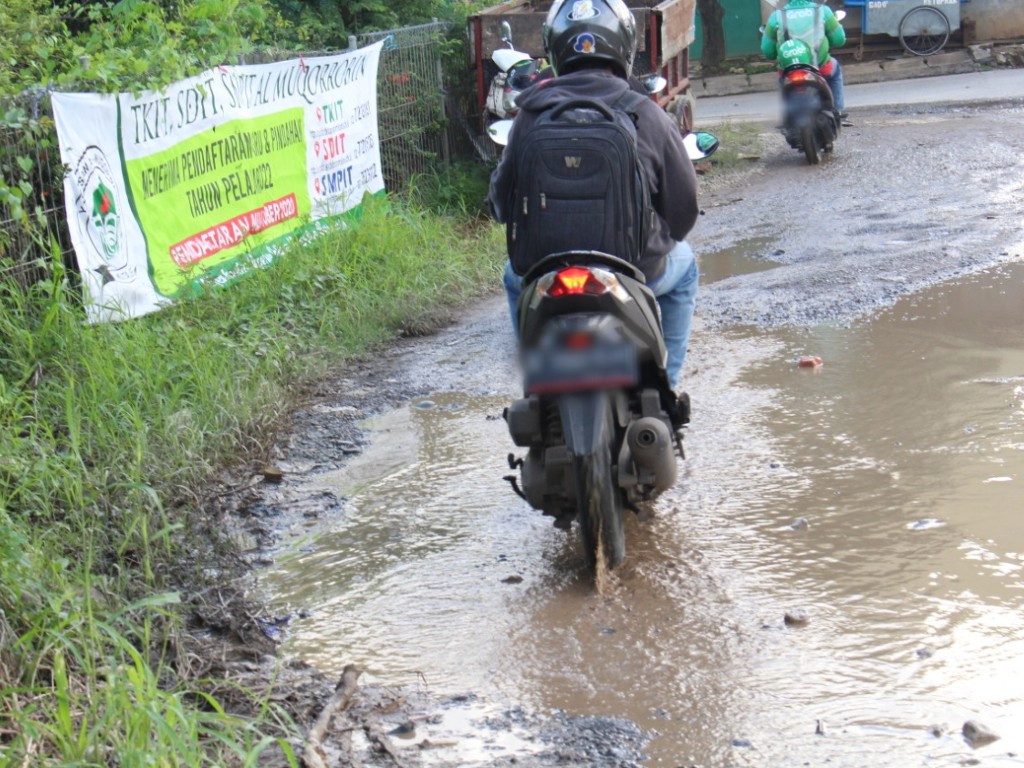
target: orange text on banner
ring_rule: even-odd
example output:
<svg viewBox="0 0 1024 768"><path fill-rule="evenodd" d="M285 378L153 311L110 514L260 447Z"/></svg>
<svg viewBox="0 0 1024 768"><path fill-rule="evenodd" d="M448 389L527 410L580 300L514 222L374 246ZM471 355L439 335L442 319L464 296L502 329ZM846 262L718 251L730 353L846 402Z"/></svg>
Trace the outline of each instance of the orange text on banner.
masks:
<svg viewBox="0 0 1024 768"><path fill-rule="evenodd" d="M293 193L284 197L267 203L260 207L244 213L227 221L213 226L170 247L170 254L175 263L181 268L186 268L222 250L239 244L248 236L260 232L298 215L297 196Z"/></svg>

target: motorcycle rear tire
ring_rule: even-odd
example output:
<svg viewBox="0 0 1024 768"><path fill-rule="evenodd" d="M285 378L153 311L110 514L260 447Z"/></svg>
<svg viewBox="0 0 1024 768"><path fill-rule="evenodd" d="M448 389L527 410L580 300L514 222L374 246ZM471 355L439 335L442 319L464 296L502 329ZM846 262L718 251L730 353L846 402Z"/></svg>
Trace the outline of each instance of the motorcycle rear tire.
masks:
<svg viewBox="0 0 1024 768"><path fill-rule="evenodd" d="M604 560L607 568L614 568L625 559L624 504L621 492L614 480L610 449L606 444L593 453L573 459L577 494L577 519L579 524L580 538L588 566L596 567L599 547L603 549Z"/></svg>
<svg viewBox="0 0 1024 768"><path fill-rule="evenodd" d="M810 125L803 126L801 134L801 142L807 162L812 165L819 164L821 156L814 127Z"/></svg>

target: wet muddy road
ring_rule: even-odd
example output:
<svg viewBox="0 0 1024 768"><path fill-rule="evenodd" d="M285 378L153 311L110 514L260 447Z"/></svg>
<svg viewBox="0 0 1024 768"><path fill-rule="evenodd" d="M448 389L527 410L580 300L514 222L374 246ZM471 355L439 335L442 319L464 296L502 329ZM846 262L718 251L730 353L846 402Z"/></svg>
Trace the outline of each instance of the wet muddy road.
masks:
<svg viewBox="0 0 1024 768"><path fill-rule="evenodd" d="M281 447L285 483L265 491L262 505L282 534L259 578L262 592L290 621L281 652L335 674L351 661L363 666L371 683L426 692L438 705L395 745L408 765L552 764L682 766L1024 766L1024 760L1024 320L1024 107L1012 104L988 108L865 111L845 130L833 159L814 169L766 128L763 159L743 177L704 183L703 216L693 236L705 278L684 382L695 404L680 483L657 502L654 520L627 526L628 559L608 595L595 594L575 542L518 499L502 479L511 445L499 413L518 387L503 300L497 296L436 337L401 343L379 362L331 385L322 402L297 416L295 431ZM1002 737L990 744L968 742L961 729L974 720ZM804 354L823 358L819 369L797 367ZM574 727L547 732L544 724L560 718Z"/></svg>

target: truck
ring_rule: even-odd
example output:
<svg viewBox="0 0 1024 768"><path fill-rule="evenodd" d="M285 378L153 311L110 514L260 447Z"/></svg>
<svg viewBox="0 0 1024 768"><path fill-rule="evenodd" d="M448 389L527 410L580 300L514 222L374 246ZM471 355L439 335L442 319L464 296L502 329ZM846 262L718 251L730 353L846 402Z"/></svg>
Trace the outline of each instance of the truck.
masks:
<svg viewBox="0 0 1024 768"><path fill-rule="evenodd" d="M667 87L655 97L660 105L676 118L684 134L692 130L694 101L689 80L689 47L695 39L695 0L632 0L631 9L636 20L639 45L633 73L640 77L657 73L667 81ZM545 55L542 39L542 27L552 0L511 0L502 4L490 7L470 16L467 22L471 63L479 109L483 111L490 82L497 70L490 57L493 51L504 46L502 39L502 21L510 25L517 49L538 58Z"/></svg>

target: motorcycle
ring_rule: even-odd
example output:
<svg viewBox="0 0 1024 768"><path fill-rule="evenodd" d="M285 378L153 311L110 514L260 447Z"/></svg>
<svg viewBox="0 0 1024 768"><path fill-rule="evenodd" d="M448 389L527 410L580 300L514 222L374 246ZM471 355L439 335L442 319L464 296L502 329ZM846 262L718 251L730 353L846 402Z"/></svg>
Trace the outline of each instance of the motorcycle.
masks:
<svg viewBox="0 0 1024 768"><path fill-rule="evenodd" d="M814 165L819 163L824 153L833 151L834 143L841 131L841 120L828 83L817 67L810 63L810 55L799 51L786 56L784 49L808 48L801 41L791 40L782 44L779 49L779 62L782 67L781 82L783 109L783 121L781 130L789 146L803 152L808 163ZM783 63L792 59L792 63Z"/></svg>
<svg viewBox="0 0 1024 768"><path fill-rule="evenodd" d="M516 98L520 92L534 83L553 76L553 71L544 58L534 58L528 53L516 50L512 42L511 26L504 20L501 25L502 33L501 39L508 48L496 49L490 58L498 70L491 81L485 101L484 114L485 130L496 120L512 119L518 110L515 104Z"/></svg>
<svg viewBox="0 0 1024 768"><path fill-rule="evenodd" d="M841 131L842 122L827 81L816 64L817 56L806 43L798 39L789 39L779 45L777 54L783 109L783 120L780 129L790 147L803 152L808 163L814 165L819 164L824 153L833 151L835 142ZM841 10L835 13L837 19L842 20L846 13ZM775 8L777 3L769 2Z"/></svg>
<svg viewBox="0 0 1024 768"><path fill-rule="evenodd" d="M518 324L524 395L505 408L504 417L515 446L528 449L524 457L508 456L509 466L520 474L506 476L514 491L533 507L554 518L556 526L568 530L575 520L588 566L614 568L625 559L624 517L628 509L644 517L643 503L651 501L677 481L677 459L683 459L682 429L690 420L689 396L672 391L665 368L667 353L661 330L657 301L636 266L597 251L556 253L540 261L524 276L524 288L518 304Z"/></svg>

